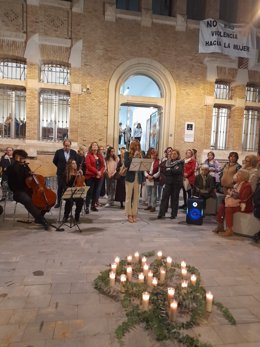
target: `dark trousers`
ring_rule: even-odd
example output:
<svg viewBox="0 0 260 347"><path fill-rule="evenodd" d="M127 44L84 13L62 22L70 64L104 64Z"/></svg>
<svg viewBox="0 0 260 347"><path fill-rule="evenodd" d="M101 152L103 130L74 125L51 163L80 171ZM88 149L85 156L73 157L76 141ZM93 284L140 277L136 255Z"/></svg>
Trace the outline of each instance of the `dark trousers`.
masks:
<svg viewBox="0 0 260 347"><path fill-rule="evenodd" d="M64 179L63 175L57 175L57 203L59 204L61 203L61 199L64 192L66 188L64 181Z"/></svg>
<svg viewBox="0 0 260 347"><path fill-rule="evenodd" d="M75 214L75 218L78 219L82 209L84 202L83 198L77 198L75 199L70 199L66 200L65 205L64 215L65 217L69 217L69 215L72 209L74 201L76 205Z"/></svg>
<svg viewBox="0 0 260 347"><path fill-rule="evenodd" d="M171 196L171 215L172 217L176 217L178 212L179 198L179 196L180 190L182 186L177 184L165 184L162 195L160 206L159 215L164 216L166 212L168 207L169 199Z"/></svg>
<svg viewBox="0 0 260 347"><path fill-rule="evenodd" d="M34 206L30 195L23 191L19 191L14 193L14 200L22 204L26 209L36 220L41 221L43 220L43 216L41 212L41 210Z"/></svg>
<svg viewBox="0 0 260 347"><path fill-rule="evenodd" d="M95 178L91 178L86 181L86 185L90 187L87 193L86 198L86 208L88 208L90 204L90 200L91 202L91 206L94 207L98 200L98 196L97 196L100 179Z"/></svg>
<svg viewBox="0 0 260 347"><path fill-rule="evenodd" d="M183 193L183 197L184 205L187 206L187 198L190 198L192 194L191 195L192 191L191 189L187 191L183 188L185 187L182 187Z"/></svg>

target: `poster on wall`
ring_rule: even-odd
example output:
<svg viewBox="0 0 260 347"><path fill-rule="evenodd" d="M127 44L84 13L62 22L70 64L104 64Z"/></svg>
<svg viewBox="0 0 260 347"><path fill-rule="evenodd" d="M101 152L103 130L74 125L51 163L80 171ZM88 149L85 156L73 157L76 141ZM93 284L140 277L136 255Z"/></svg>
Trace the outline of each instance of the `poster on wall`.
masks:
<svg viewBox="0 0 260 347"><path fill-rule="evenodd" d="M159 128L160 130L159 123L159 116L158 111L155 111L150 117L150 136L149 147L152 147L156 149L157 151L159 148Z"/></svg>
<svg viewBox="0 0 260 347"><path fill-rule="evenodd" d="M186 122L185 124L184 141L187 142L194 142L195 132L195 123L193 122Z"/></svg>

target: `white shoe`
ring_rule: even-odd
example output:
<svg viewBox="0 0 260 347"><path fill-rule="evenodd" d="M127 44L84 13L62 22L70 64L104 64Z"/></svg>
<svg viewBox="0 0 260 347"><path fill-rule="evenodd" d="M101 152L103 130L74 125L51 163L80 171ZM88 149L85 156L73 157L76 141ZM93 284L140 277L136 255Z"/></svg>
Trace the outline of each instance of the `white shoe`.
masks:
<svg viewBox="0 0 260 347"><path fill-rule="evenodd" d="M111 206L108 202L106 205L105 203L105 207L110 207Z"/></svg>

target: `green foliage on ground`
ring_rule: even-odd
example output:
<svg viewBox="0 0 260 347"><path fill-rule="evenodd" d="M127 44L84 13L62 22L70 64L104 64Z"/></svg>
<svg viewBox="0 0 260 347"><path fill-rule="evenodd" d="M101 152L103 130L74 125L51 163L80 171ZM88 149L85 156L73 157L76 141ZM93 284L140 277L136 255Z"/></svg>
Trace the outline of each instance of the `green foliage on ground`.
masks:
<svg viewBox="0 0 260 347"><path fill-rule="evenodd" d="M159 341L170 340L174 340L188 347L212 347L212 345L202 342L197 338L190 336L186 331L200 324L201 319L210 315L206 311L206 292L204 288L201 284L201 277L199 271L193 266L187 265L188 275L195 274L197 278L196 284L192 285L190 280L186 291L181 286L182 278L181 271L181 267L179 263L172 263L171 267L166 270L166 280L155 287L150 287L146 283L138 283L138 275L142 270L141 261L132 263L133 273L133 278L131 282L127 282L123 287L120 285L119 280L121 274L126 274L127 260L121 260L116 271L116 285L110 288L109 275L110 269L101 272L94 282L94 287L101 293L119 302L120 300L126 314L126 320L118 326L115 332L117 339L122 340L124 336L138 325L142 324L145 329L152 331L155 339ZM160 268L162 267L166 269L166 256L160 260L154 259L155 252L147 252L140 255L151 259L149 263L150 270L152 270L155 277L159 278ZM178 303L178 311L175 321L169 320L169 304L167 296L168 287L175 287L175 293L174 298ZM216 301L215 306L222 312L224 317L232 324L236 324L236 321L227 308L220 303ZM141 304L142 294L145 290L150 293L149 309L147 311L143 310Z"/></svg>

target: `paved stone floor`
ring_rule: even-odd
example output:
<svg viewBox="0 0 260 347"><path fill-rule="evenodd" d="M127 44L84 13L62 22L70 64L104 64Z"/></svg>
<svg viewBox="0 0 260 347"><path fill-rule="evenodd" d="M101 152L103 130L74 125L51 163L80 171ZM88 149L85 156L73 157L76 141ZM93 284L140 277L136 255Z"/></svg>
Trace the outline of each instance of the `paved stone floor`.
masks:
<svg viewBox="0 0 260 347"><path fill-rule="evenodd" d="M94 212L82 218L80 226L82 233L77 232L75 228L65 227L65 232L43 231L39 226L13 221L14 202L8 202L6 209L6 219L0 223L0 347L120 347L114 335L114 330L125 317L121 305L99 294L93 287L93 279L118 255L123 257L137 250L141 252L161 249L164 254L171 255L175 261L185 260L189 264L196 266L201 272L204 286L213 292L215 299L227 306L237 321L237 326L232 326L214 310L210 316L198 327L192 330L192 334L199 336L202 341L209 342L214 346L229 347L260 347L260 247L249 239L236 236L229 239L222 238L210 232L215 223L213 217L206 217L203 226L185 225L185 214L181 212L176 220L169 219L157 220L156 215L146 211L141 206L137 224L127 223L124 213L118 206L109 208L102 207L98 213ZM148 332L139 327L125 337L124 347L163 347L178 346L173 343L157 343ZM18 206L16 218L26 218L27 214L22 206ZM47 218L55 224L59 211L53 209Z"/></svg>

